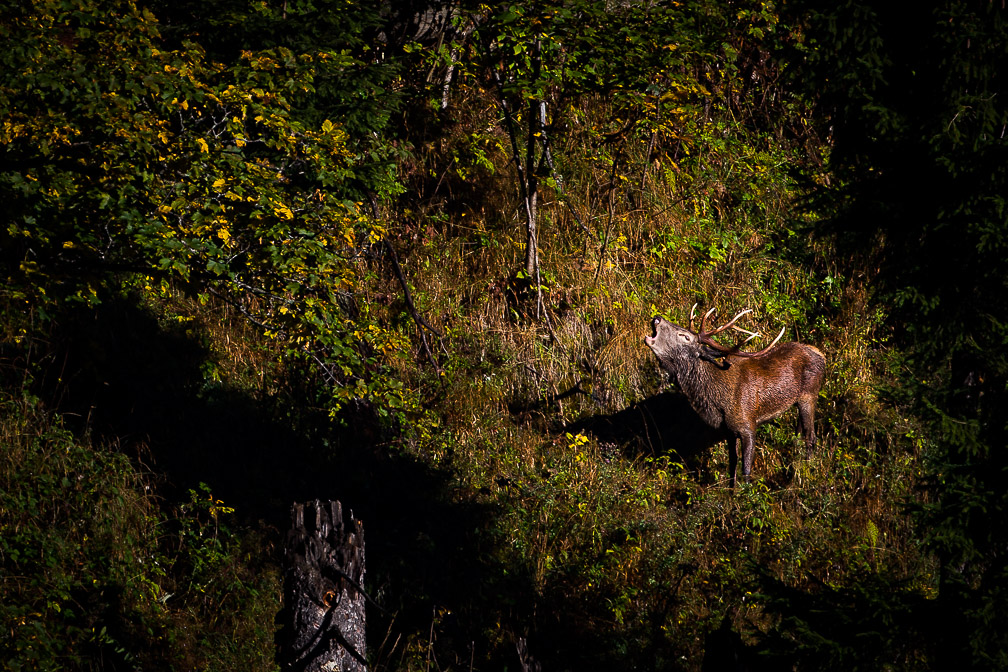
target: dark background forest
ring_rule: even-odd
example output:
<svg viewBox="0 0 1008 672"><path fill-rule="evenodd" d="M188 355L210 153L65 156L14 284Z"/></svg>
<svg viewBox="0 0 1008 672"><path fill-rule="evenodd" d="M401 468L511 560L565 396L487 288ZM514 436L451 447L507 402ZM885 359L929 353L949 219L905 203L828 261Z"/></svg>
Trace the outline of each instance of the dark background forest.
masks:
<svg viewBox="0 0 1008 672"><path fill-rule="evenodd" d="M544 670L927 670L1008 668L1008 412L1008 139L1008 14L1001 0L923 3L717 0L468 2L38 0L0 3L1 200L0 266L0 658L5 669L274 669L284 541L292 502L336 498L365 525L369 666L376 670L524 670L517 644ZM642 341L655 313L684 325L694 303L724 319L750 307L747 328L816 345L827 357L827 380L818 400L819 449L805 461L793 410L759 429L754 480L729 488L726 445L716 444Z"/></svg>

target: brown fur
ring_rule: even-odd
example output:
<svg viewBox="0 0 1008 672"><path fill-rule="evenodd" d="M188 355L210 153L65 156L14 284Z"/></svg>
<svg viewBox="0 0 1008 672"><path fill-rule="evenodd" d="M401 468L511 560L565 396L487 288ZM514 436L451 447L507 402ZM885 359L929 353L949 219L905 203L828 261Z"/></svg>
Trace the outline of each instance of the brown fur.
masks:
<svg viewBox="0 0 1008 672"><path fill-rule="evenodd" d="M737 443L741 443L744 479L749 480L754 460L754 437L757 426L781 414L795 404L799 409L799 432L803 434L806 447L806 458L810 458L816 444L814 421L816 399L825 379L825 357L815 347L795 342L783 343L758 356L748 357L730 354L722 357L699 341L698 334L656 316L651 323L655 332L644 340L657 357L661 366L671 375L702 419L713 428L724 430L729 437L729 476L734 485L737 456Z"/></svg>

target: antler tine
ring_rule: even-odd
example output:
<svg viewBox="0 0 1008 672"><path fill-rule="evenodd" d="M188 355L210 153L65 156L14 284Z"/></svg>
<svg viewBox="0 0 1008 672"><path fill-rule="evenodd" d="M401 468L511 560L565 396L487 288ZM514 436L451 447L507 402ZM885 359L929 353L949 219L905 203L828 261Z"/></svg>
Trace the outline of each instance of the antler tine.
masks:
<svg viewBox="0 0 1008 672"><path fill-rule="evenodd" d="M786 326L783 326L777 337L773 340L769 346L767 346L767 349L774 346L783 336L786 330Z"/></svg>
<svg viewBox="0 0 1008 672"><path fill-rule="evenodd" d="M711 307L701 318L699 326L696 332L699 335L704 335L704 326L707 318L709 317L716 311L716 307Z"/></svg>
<svg viewBox="0 0 1008 672"><path fill-rule="evenodd" d="M762 350L758 352L754 353L737 353L748 357L749 356L758 356L764 354L774 347L778 341L782 338L786 330L786 326L781 328L781 330L775 339L767 346Z"/></svg>
<svg viewBox="0 0 1008 672"><path fill-rule="evenodd" d="M760 332L754 332L735 325L736 326L732 326L732 330L743 333L749 336L749 337L745 342L752 340L752 339L761 335Z"/></svg>
<svg viewBox="0 0 1008 672"><path fill-rule="evenodd" d="M754 332L735 326L735 322L748 313L753 312L750 308L740 312L729 322L708 332L703 331L704 320L714 311L713 307L701 321L700 328L697 334L700 341L705 345L721 353L718 357L722 356L731 355L742 357L753 357L763 355L775 346L783 336L786 330L786 325L771 343L763 349L757 352L740 352L742 347L760 335L759 332ZM730 347L722 345L713 340L713 336L730 328L748 334L747 338Z"/></svg>
<svg viewBox="0 0 1008 672"><path fill-rule="evenodd" d="M704 333L703 335L709 337L720 333L733 326L736 321L746 314L752 312L752 309L747 308L739 313L729 322L709 332Z"/></svg>
<svg viewBox="0 0 1008 672"><path fill-rule="evenodd" d="M776 345L778 341L782 338L786 330L786 326L781 328L781 330L775 339L767 346L763 349L757 352L731 352L730 354L741 357L754 357L762 355L766 353ZM741 343L734 348L736 349L740 348L745 343ZM752 340L753 336L745 342Z"/></svg>
<svg viewBox="0 0 1008 672"><path fill-rule="evenodd" d="M698 304L694 303L691 309L689 320L689 328L692 332L693 326L695 314L696 309Z"/></svg>

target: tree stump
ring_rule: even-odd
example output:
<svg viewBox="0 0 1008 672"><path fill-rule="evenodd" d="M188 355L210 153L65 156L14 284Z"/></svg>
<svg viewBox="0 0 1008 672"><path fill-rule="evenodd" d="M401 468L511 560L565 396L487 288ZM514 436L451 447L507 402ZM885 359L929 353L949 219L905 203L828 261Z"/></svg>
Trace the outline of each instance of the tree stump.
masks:
<svg viewBox="0 0 1008 672"><path fill-rule="evenodd" d="M279 616L280 628L277 637L279 662L283 670L339 672L364 672L366 668L365 649L365 597L363 586L365 568L363 526L351 514L345 522L340 501L296 503L291 508L292 526L286 541L284 567L284 605Z"/></svg>

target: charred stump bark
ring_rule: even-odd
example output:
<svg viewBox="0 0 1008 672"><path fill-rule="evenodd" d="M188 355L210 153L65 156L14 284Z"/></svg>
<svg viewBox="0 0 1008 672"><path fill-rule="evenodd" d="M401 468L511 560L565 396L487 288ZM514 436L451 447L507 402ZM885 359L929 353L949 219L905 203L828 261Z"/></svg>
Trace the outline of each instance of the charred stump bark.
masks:
<svg viewBox="0 0 1008 672"><path fill-rule="evenodd" d="M362 672L366 671L365 646L365 594L362 589L365 567L363 531L362 523L350 515L345 521L340 502L336 501L296 503L291 508L292 524L286 542L284 568L284 605L279 617L278 661L283 669L291 671Z"/></svg>

